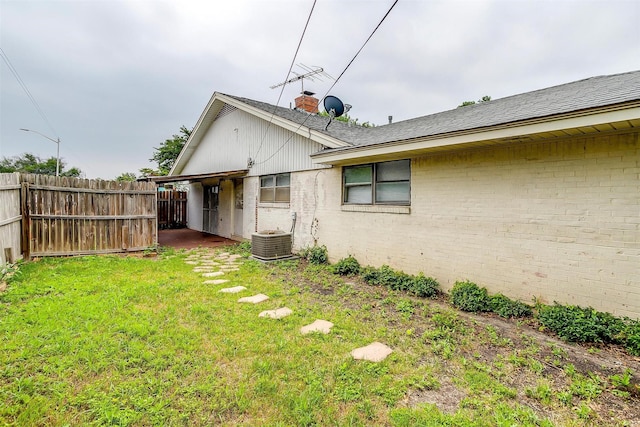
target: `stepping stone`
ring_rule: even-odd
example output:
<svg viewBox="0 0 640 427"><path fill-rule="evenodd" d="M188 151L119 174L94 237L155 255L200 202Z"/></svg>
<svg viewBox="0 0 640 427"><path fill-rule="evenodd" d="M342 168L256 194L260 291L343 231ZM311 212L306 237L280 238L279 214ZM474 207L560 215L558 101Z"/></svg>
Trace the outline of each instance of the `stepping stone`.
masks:
<svg viewBox="0 0 640 427"><path fill-rule="evenodd" d="M239 268L229 268L221 267L220 270L224 272L232 272L239 271Z"/></svg>
<svg viewBox="0 0 640 427"><path fill-rule="evenodd" d="M209 272L213 271L214 267L212 266L208 267L196 267L192 270L195 272L201 273L204 272Z"/></svg>
<svg viewBox="0 0 640 427"><path fill-rule="evenodd" d="M300 330L302 334L307 334L313 332L319 332L325 334L329 333L334 324L328 321L319 319L308 325L301 328Z"/></svg>
<svg viewBox="0 0 640 427"><path fill-rule="evenodd" d="M220 271L215 271L217 272L207 272L202 274L203 277L215 277L224 275L224 272Z"/></svg>
<svg viewBox="0 0 640 427"><path fill-rule="evenodd" d="M351 353L352 357L357 360L365 360L373 362L379 362L383 360L390 354L394 351L383 343L375 342L367 346L355 349Z"/></svg>
<svg viewBox="0 0 640 427"><path fill-rule="evenodd" d="M236 286L234 287L221 289L219 292L226 293L237 293L247 289L246 287L242 286Z"/></svg>
<svg viewBox="0 0 640 427"><path fill-rule="evenodd" d="M199 265L199 262L193 261L185 261L186 264L191 265Z"/></svg>
<svg viewBox="0 0 640 427"><path fill-rule="evenodd" d="M244 297L239 299L238 302L244 302L256 304L265 301L269 299L269 297L263 294L259 294L249 297Z"/></svg>
<svg viewBox="0 0 640 427"><path fill-rule="evenodd" d="M230 280L220 279L213 279L215 280L210 280L204 281L204 284L210 284L217 285L225 283L229 281Z"/></svg>
<svg viewBox="0 0 640 427"><path fill-rule="evenodd" d="M242 258L242 256L237 254L231 254L233 255L229 255L228 258L230 261L234 261L238 259Z"/></svg>
<svg viewBox="0 0 640 427"><path fill-rule="evenodd" d="M286 307L282 307L284 308L279 308L274 310L270 310L264 311L259 314L259 317L266 317L274 319L280 319L284 317L288 316L293 313L292 310Z"/></svg>
<svg viewBox="0 0 640 427"><path fill-rule="evenodd" d="M201 265L210 266L214 266L219 265L219 263L212 260L204 260L200 262Z"/></svg>

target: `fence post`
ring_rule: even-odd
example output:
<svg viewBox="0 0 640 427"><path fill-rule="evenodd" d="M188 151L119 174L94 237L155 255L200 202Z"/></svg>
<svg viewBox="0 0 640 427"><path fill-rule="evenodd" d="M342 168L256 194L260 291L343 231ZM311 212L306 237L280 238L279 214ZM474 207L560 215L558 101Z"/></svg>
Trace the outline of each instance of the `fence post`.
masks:
<svg viewBox="0 0 640 427"><path fill-rule="evenodd" d="M31 237L30 214L29 210L30 206L29 201L29 183L24 181L21 184L21 203L22 225L22 244L23 258L26 260L30 260L30 243Z"/></svg>

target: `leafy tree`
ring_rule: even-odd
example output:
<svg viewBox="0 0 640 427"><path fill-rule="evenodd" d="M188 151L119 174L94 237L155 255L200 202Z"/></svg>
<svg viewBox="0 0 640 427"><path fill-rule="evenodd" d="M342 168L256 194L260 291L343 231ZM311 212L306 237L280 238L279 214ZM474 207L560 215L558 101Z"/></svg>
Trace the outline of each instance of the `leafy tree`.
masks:
<svg viewBox="0 0 640 427"><path fill-rule="evenodd" d="M136 181L137 178L135 173L127 172L125 172L116 177L115 180L119 182L129 182Z"/></svg>
<svg viewBox="0 0 640 427"><path fill-rule="evenodd" d="M367 121L362 123L358 123L359 119L357 118L353 118L346 113L344 113L344 114L340 116L335 118L335 120L360 126L365 127L375 127L376 125ZM326 111L322 111L317 114L322 117L329 117L329 115Z"/></svg>
<svg viewBox="0 0 640 427"><path fill-rule="evenodd" d="M480 103L487 102L491 101L491 96L486 95L477 101L465 101L461 103L457 108L462 107L470 105L475 105L476 103Z"/></svg>
<svg viewBox="0 0 640 427"><path fill-rule="evenodd" d="M157 176L158 176L162 175L159 170L154 169L150 168L140 168L139 171L142 177Z"/></svg>
<svg viewBox="0 0 640 427"><path fill-rule="evenodd" d="M55 175L56 171L56 157L52 157L44 159L30 153L26 153L19 156L9 157L3 157L0 161L0 173L15 172L48 175ZM73 177L79 177L83 174L79 168L73 167L65 171L65 164L61 158L59 167L60 171L60 176Z"/></svg>
<svg viewBox="0 0 640 427"><path fill-rule="evenodd" d="M184 125L180 127L180 134L174 134L171 139L167 139L158 147L154 149L155 151L150 161L157 163L159 169L155 170L148 168L144 168L139 171L145 176L150 172L155 175L159 175L163 176L168 174L174 164L184 145L191 134L192 130L188 130Z"/></svg>

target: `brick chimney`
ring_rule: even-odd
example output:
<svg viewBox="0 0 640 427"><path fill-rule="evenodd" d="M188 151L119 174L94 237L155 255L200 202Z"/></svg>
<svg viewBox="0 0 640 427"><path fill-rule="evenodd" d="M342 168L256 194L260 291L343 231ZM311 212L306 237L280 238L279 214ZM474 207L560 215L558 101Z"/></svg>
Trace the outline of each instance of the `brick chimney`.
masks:
<svg viewBox="0 0 640 427"><path fill-rule="evenodd" d="M295 108L304 110L310 113L315 114L319 112L318 107L319 101L317 98L313 97L314 93L307 91L303 91L300 97L295 98Z"/></svg>

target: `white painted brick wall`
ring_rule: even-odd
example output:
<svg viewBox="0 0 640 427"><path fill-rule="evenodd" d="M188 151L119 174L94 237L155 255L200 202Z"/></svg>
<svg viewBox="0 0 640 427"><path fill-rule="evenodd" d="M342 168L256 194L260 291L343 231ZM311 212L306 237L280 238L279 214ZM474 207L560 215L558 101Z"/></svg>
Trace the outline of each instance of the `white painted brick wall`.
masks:
<svg viewBox="0 0 640 427"><path fill-rule="evenodd" d="M493 293L501 292L529 303L535 298L548 303L555 301L593 307L619 315L640 318L640 153L638 133L570 139L419 158L412 161L412 200L410 214L348 212L341 209L341 168L296 174L292 189L292 209L299 213L300 236L297 246L301 247L314 242L304 228L310 227L314 210L318 219L318 244L326 244L333 262L352 253L361 263L377 266L384 264L414 274L420 272L436 277L446 291L458 280L468 279L488 288ZM264 224L291 227L278 213L268 212Z"/></svg>

